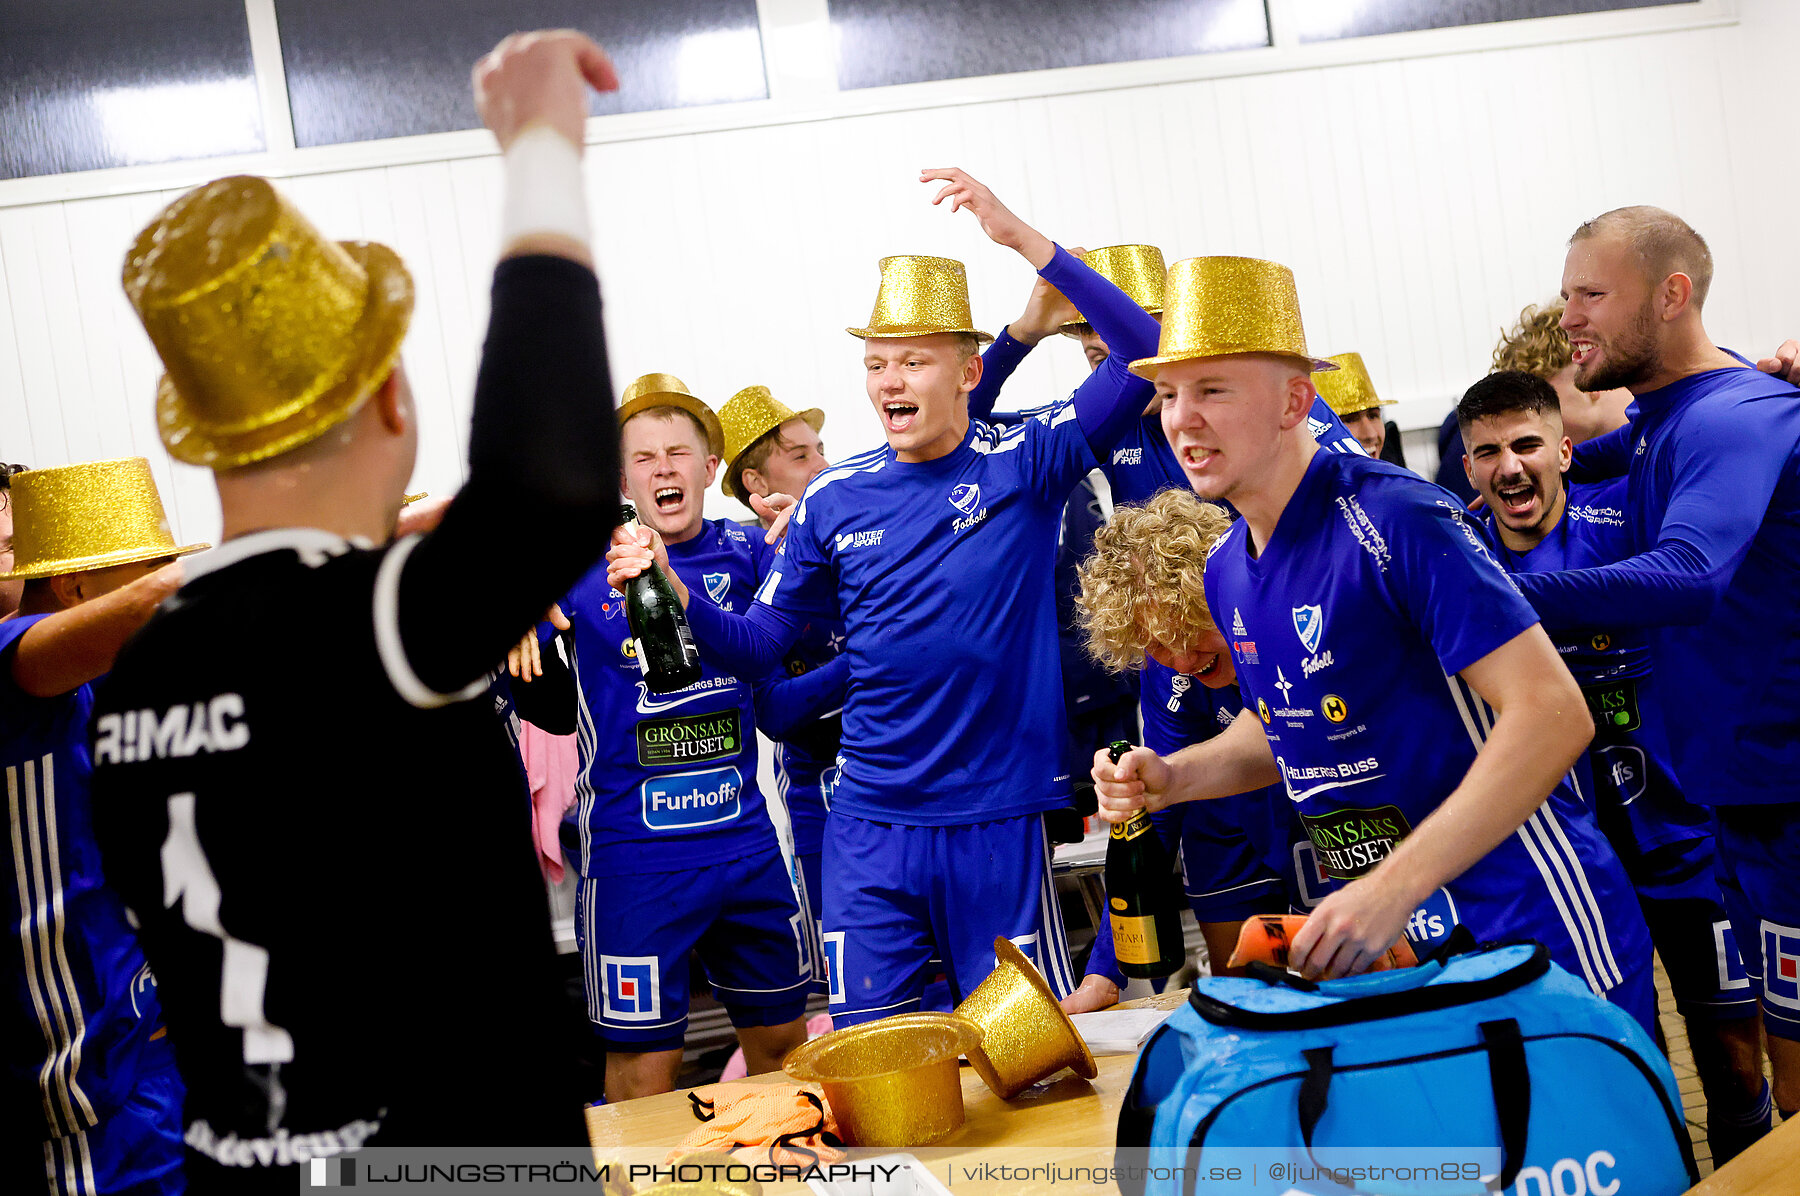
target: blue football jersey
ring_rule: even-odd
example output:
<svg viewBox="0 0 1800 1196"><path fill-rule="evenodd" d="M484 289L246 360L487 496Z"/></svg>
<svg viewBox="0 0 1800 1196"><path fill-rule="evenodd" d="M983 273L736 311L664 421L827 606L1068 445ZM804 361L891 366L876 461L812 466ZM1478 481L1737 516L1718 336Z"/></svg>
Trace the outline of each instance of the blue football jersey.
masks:
<svg viewBox="0 0 1800 1196"><path fill-rule="evenodd" d="M4 771L10 833L5 859L11 878L3 887L6 914L4 1031L5 1109L32 1120L9 1128L27 1138L61 1137L93 1126L123 1106L140 1077L174 1062L166 1040L157 989L119 897L104 881L90 803L91 758L86 735L94 701L90 684L48 699L25 694L11 678L12 649L21 635L44 616L16 616L0 621L0 766Z"/></svg>
<svg viewBox="0 0 1800 1196"><path fill-rule="evenodd" d="M1493 723L1493 713L1456 674L1538 622L1496 561L1484 530L1449 493L1398 467L1357 454L1317 452L1259 557L1252 554L1248 527L1240 522L1217 541L1205 574L1210 609L1231 640L1244 703L1260 717L1288 795L1313 842L1319 869L1335 884L1368 873L1460 784ZM1595 824L1575 774L1564 780L1520 828L1426 902L1410 921L1408 936L1429 944L1460 921L1482 939L1529 937L1545 943L1557 961L1601 992L1618 987L1648 954L1647 932L1621 865Z"/></svg>
<svg viewBox="0 0 1800 1196"><path fill-rule="evenodd" d="M808 488L758 599L791 618L844 620L850 669L840 766L832 779L831 808L865 820L916 825L960 825L1045 811L1066 805L1069 789L1053 578L1058 531L1068 493L1095 463L1072 404L1066 403L1007 430L975 420L958 448L928 463L902 463L886 445L823 472Z"/></svg>
<svg viewBox="0 0 1800 1196"><path fill-rule="evenodd" d="M1633 626L1611 627L1599 621L1592 627L1554 631L1551 638L1585 695L1597 729L1591 755L1598 796L1621 808L1639 852L1711 835L1711 813L1684 797L1673 777L1660 703L1643 701L1645 683L1651 671L1648 632ZM1524 554L1511 551L1494 533L1495 555L1510 574L1539 573L1612 564L1631 556L1631 534L1626 517L1627 479L1622 477L1601 482L1570 484L1563 518L1544 540ZM1491 531L1493 514L1484 512Z"/></svg>
<svg viewBox="0 0 1800 1196"><path fill-rule="evenodd" d="M737 858L776 846L775 834L757 782L758 753L751 686L702 659L702 677L689 687L667 694L651 694L642 679L621 594L608 585L603 563L578 582L562 602L573 629L580 757L574 812L582 875L595 877L670 871ZM750 604L771 552L761 537L729 521L707 521L694 539L667 547L671 564L691 593L691 600L741 612Z"/></svg>
<svg viewBox="0 0 1800 1196"><path fill-rule="evenodd" d="M828 777L837 768L842 729L843 694L834 690L830 696L818 699L827 708L818 716L804 719L776 739L774 761L780 795L787 810L797 855L810 855L820 851L826 814L829 807ZM801 630L799 637L784 656L781 672L790 680L814 674L838 658L845 646L844 624L835 620L810 620ZM775 687L771 699L777 703L795 700Z"/></svg>

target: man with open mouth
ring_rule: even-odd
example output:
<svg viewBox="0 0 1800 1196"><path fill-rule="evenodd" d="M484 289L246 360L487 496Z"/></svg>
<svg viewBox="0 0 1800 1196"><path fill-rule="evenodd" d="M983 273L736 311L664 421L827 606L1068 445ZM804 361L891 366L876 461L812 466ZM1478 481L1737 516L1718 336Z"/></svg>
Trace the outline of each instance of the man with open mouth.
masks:
<svg viewBox="0 0 1800 1196"><path fill-rule="evenodd" d="M1684 220L1657 207L1617 208L1581 225L1570 239L1563 275L1564 329L1572 346L1576 386L1588 392L1624 387L1635 395L1627 427L1580 447L1575 456L1576 475L1628 476L1624 515L1634 555L1610 565L1517 576L1520 588L1550 626L1559 630L1596 624L1648 628L1651 667L1643 701L1661 707L1675 773L1687 798L1715 809L1720 885L1751 986L1758 991L1774 1076L1773 1099L1784 1115L1800 1112L1800 884L1793 862L1800 849L1800 806L1793 779L1800 767L1800 473L1800 391L1712 342L1701 319L1714 265L1705 241Z"/></svg>
<svg viewBox="0 0 1800 1196"><path fill-rule="evenodd" d="M954 169L925 171L921 180L943 183L936 199L970 209L992 240L1017 250L1121 351L1054 412L1004 431L971 419L967 399L983 371L961 263L934 257L885 258L875 312L867 325L848 330L862 340L867 392L887 444L828 469L807 487L758 602L741 618L695 601L688 613L701 648L751 676L771 666L810 617L844 618L851 683L823 850L824 924L834 1022L851 1024L918 1007L932 951L940 949L954 989L966 995L995 967L994 938L1007 937L1033 958L1060 999L1074 984L1052 885L1043 814L1067 804L1071 779L1062 752L1064 732L1052 574L1058 526L1069 491L1119 439L1150 398L1149 386L1131 378L1123 359L1152 350L1157 324L1134 301L1006 209L983 184ZM644 569L659 546L620 539L609 555L616 582Z"/></svg>
<svg viewBox="0 0 1800 1196"><path fill-rule="evenodd" d="M1305 421L1315 391L1292 273L1276 263L1240 258L1201 258L1179 263L1170 272L1160 352L1131 367L1157 383L1165 432L1195 492L1230 502L1243 517L1215 543L1204 568L1208 607L1230 635L1245 710L1223 734L1166 758L1140 747L1115 763L1098 754L1092 767L1105 818L1121 822L1134 812L1281 783L1312 839L1319 865L1332 887L1293 942L1293 965L1310 978L1363 972L1402 936L1429 946L1463 923L1480 939L1530 937L1544 943L1554 959L1651 1030L1655 1022L1649 941L1628 880L1568 775L1593 734L1583 697L1532 613L1495 562L1482 531L1447 493L1399 467L1358 455L1321 452Z"/></svg>
<svg viewBox="0 0 1800 1196"><path fill-rule="evenodd" d="M563 604L573 628L581 770L577 778L572 853L582 870L575 913L589 1014L607 1048L606 1094L613 1101L670 1091L679 1073L688 1012L689 956L696 953L735 1027L753 1074L778 1069L787 1052L805 1040L804 1007L813 974L800 905L757 781L759 743L752 685L706 654L698 682L669 694L651 694L642 679L622 594L596 566L570 592ZM725 441L718 416L673 375L654 373L637 378L622 394L619 410L622 489L643 526L655 529L667 547L667 575L699 592L694 604L729 610L747 607L774 554L761 535L730 521L705 519L702 502L720 464Z"/></svg>
<svg viewBox="0 0 1800 1196"><path fill-rule="evenodd" d="M1651 669L1644 631L1598 622L1552 635L1559 652L1583 689L1597 728L1590 752L1598 824L1615 847L1633 884L1683 1017L1708 1105L1708 1132L1715 1162L1727 1161L1769 1128L1770 1097L1761 1075L1761 1051L1754 995L1735 976L1742 975L1714 870L1716 854L1710 813L1686 799L1671 771L1659 707L1639 700ZM1497 541L1496 556L1512 574L1606 565L1631 555L1626 522L1626 478L1583 484L1565 480L1573 444L1561 425L1560 396L1549 381L1530 373L1500 370L1471 386L1457 407L1469 480L1486 504L1485 517Z"/></svg>

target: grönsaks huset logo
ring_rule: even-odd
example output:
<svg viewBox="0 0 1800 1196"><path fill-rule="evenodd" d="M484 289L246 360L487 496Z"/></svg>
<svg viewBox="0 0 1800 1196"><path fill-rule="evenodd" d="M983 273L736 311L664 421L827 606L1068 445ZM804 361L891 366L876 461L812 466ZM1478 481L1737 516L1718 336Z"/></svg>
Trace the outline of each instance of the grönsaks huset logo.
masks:
<svg viewBox="0 0 1800 1196"><path fill-rule="evenodd" d="M981 493L979 485L974 483L964 483L955 487L949 497L950 503L966 515L972 513L980 503Z"/></svg>

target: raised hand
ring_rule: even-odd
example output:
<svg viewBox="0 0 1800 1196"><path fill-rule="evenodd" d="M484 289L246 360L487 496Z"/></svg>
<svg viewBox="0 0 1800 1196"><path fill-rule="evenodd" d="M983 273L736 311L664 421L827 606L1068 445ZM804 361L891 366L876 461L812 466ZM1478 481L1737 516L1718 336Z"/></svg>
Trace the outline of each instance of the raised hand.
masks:
<svg viewBox="0 0 1800 1196"><path fill-rule="evenodd" d="M785 536L789 523L798 501L791 496L780 493L773 493L765 497L752 494L748 503L760 518L771 521L765 535L765 543L775 544Z"/></svg>
<svg viewBox="0 0 1800 1196"><path fill-rule="evenodd" d="M1023 344L1036 345L1046 338L1059 332L1064 324L1080 321L1080 315L1074 304L1041 276L1034 281L1026 306L1021 316L1007 326L1007 333ZM1071 252L1079 256L1084 250L1072 247Z"/></svg>
<svg viewBox="0 0 1800 1196"><path fill-rule="evenodd" d="M534 124L544 124L561 134L580 150L585 140L588 88L610 92L620 85L612 64L603 50L586 35L574 30L561 29L512 34L476 63L472 73L475 104L484 124L493 131L503 152L522 131Z"/></svg>
<svg viewBox="0 0 1800 1196"><path fill-rule="evenodd" d="M980 223L984 232L995 242L1020 252L1034 268L1041 270L1054 256L1055 244L1027 224L997 199L987 187L959 168L933 168L922 171L921 182L939 181L945 184L932 200L934 206L950 199L953 212L967 207Z"/></svg>
<svg viewBox="0 0 1800 1196"><path fill-rule="evenodd" d="M1781 344L1770 357L1758 361L1757 368L1762 371L1780 377L1792 385L1800 386L1800 340L1788 339Z"/></svg>

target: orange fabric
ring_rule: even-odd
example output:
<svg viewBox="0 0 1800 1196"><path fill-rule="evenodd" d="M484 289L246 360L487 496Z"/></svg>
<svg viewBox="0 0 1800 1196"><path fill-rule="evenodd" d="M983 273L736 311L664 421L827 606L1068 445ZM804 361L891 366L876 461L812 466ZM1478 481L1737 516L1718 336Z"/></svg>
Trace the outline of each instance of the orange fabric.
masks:
<svg viewBox="0 0 1800 1196"><path fill-rule="evenodd" d="M1236 968L1258 960L1282 968L1288 968L1292 939L1306 923L1306 915L1268 914L1254 916L1245 920L1227 966ZM1418 961L1408 941L1403 936L1366 970L1373 972L1416 966Z"/></svg>
<svg viewBox="0 0 1800 1196"><path fill-rule="evenodd" d="M814 1085L729 1083L696 1089L692 1094L696 1116L702 1116L701 1102L712 1104L712 1119L703 1122L669 1153L668 1161L696 1150L724 1150L749 1163L773 1162L778 1165L806 1166L816 1159L821 1164L834 1163L845 1156L825 1141L827 1133L836 1141L838 1128L820 1089ZM777 1144L777 1139L789 1134L800 1134L787 1145ZM808 1093L819 1103L806 1099Z"/></svg>

